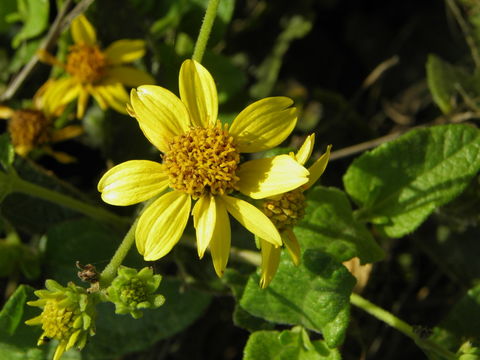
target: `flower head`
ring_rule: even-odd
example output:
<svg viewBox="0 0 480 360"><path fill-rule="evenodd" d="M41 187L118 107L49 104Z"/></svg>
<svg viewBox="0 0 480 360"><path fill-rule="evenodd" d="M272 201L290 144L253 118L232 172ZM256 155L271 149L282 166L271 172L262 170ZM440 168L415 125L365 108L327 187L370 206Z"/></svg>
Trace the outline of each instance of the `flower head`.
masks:
<svg viewBox="0 0 480 360"><path fill-rule="evenodd" d="M155 293L161 282L161 275L153 275L153 270L150 268L144 268L138 272L134 269L126 267L119 267L117 276L107 290L109 300L115 304L117 314L126 314L130 313L135 319L139 318L143 315L141 309L160 307L165 302L165 298L161 295Z"/></svg>
<svg viewBox="0 0 480 360"><path fill-rule="evenodd" d="M70 47L65 64L46 52L39 53L41 60L64 69L66 75L53 82L46 94L47 106L53 108L67 104L78 97L77 110L77 118L83 117L89 96L92 95L102 109L112 108L125 114L125 105L128 101L128 94L123 86L137 86L141 84L153 84L154 80L150 75L133 67L124 65L144 56L145 50L145 42L141 40L122 39L114 42L103 51L97 42L96 31L83 14L72 20L71 31L74 44Z"/></svg>
<svg viewBox="0 0 480 360"><path fill-rule="evenodd" d="M7 128L16 153L22 156L26 156L35 149L40 149L44 152L52 156L59 161L65 163L75 161L74 157L62 152L54 151L50 146L50 144L70 139L83 133L83 128L78 125L69 125L59 129L55 129L53 118L63 111L63 107L58 107L54 109L45 107L44 95L48 88L53 84L51 80L42 86L35 94L32 100L32 106L27 108L13 109L6 106L0 106L0 119L4 119L8 120Z"/></svg>
<svg viewBox="0 0 480 360"><path fill-rule="evenodd" d="M264 200L262 205L263 211L267 216L273 222L280 233L282 241L295 265L300 264L300 245L293 231L293 227L303 218L305 211L305 197L302 193L310 188L320 177L326 168L330 154L331 145L329 145L326 152L315 161L308 169L310 173L309 181L298 188ZM262 257L260 284L262 288L266 288L273 278L278 268L281 252L281 248L272 246L271 243L261 238L259 240ZM302 146L296 154L290 152L290 156L301 165L305 165L312 153L315 139L314 134L307 137L307 138Z"/></svg>
<svg viewBox="0 0 480 360"><path fill-rule="evenodd" d="M36 317L26 321L26 325L42 325L43 332L38 341L39 346L50 340L57 340L58 343L53 360L59 360L64 352L73 347L81 349L85 346L88 335L93 336L95 333L94 325L95 311L95 303L91 295L86 293L85 289L79 287L70 282L67 287L63 287L53 280L46 280L46 289L35 291L35 294L39 299L35 301L31 301L26 304L39 307L43 309L42 313Z"/></svg>
<svg viewBox="0 0 480 360"><path fill-rule="evenodd" d="M297 116L296 109L291 107L293 101L284 97L273 97L264 99L251 104L238 115L230 126L222 125L218 119L218 103L215 83L209 72L200 64L192 60L186 60L181 67L179 80L180 98L164 88L157 86L142 86L131 92L131 104L127 109L137 120L146 137L163 153L163 163L140 160L127 161L112 168L99 181L98 188L105 202L115 205L132 205L155 197L168 189L173 190L160 196L146 208L140 217L136 230L136 246L146 260L153 261L165 256L180 239L192 211L196 233L198 254L201 259L209 246L216 274L221 276L226 266L230 249L230 214L251 232L275 246L281 246L281 236L266 215L248 202L233 196L236 190L253 199L258 199L295 189L308 181L308 171L289 155L240 162L240 153L250 153L269 149L281 143L295 127Z"/></svg>

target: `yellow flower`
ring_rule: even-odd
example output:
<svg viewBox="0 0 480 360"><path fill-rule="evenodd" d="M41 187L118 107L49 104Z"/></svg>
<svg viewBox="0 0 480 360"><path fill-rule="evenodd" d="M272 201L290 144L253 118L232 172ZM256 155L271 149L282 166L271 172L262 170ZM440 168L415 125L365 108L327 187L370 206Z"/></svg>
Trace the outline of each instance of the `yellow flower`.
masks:
<svg viewBox="0 0 480 360"><path fill-rule="evenodd" d="M192 60L186 60L181 66L179 78L180 98L164 88L157 86L142 86L131 92L131 103L128 107L130 114L138 120L141 129L152 144L163 153L163 163L138 160L128 161L112 168L99 181L98 188L105 202L115 205L129 205L145 201L158 195L169 187L172 191L162 195L147 207L141 216L136 229L136 246L147 261L156 260L166 255L180 239L192 211L196 233L198 254L201 259L209 246L215 270L218 276L222 276L228 260L231 239L229 213L251 232L275 246L281 246L281 238L275 227L265 214L249 203L231 195L235 189L255 200L295 189L308 181L308 171L290 156L286 155L240 163L240 152L249 153L266 150L279 144L290 134L296 124L297 112L290 99L283 97L273 97L264 99L251 104L238 115L230 126L222 125L218 119L218 104L216 86L209 72L200 64ZM192 209L192 200L196 201Z"/></svg>
<svg viewBox="0 0 480 360"><path fill-rule="evenodd" d="M16 110L6 106L0 105L0 119L8 120L7 128L16 153L25 157L34 149L40 149L44 152L52 156L58 161L65 163L76 161L74 157L62 152L54 151L49 144L67 140L80 135L83 133L83 128L78 125L72 125L66 126L60 129L55 129L53 121L53 117L62 112L63 108L57 108L52 112L45 109L44 102L44 93L53 82L50 81L46 83L37 91L32 100L32 107Z"/></svg>
<svg viewBox="0 0 480 360"><path fill-rule="evenodd" d="M61 62L47 52L39 52L40 60L65 69L66 75L54 81L46 93L46 104L50 109L67 104L78 97L77 110L77 118L83 117L90 94L94 98L101 108L105 110L110 107L121 113L125 113L125 105L129 99L124 86L134 87L143 84L153 84L154 80L150 75L133 67L123 65L142 57L145 53L145 42L141 40L122 39L114 42L104 50L101 50L97 42L96 31L84 15L80 15L71 22L71 33L75 44L70 47L65 64Z"/></svg>
<svg viewBox="0 0 480 360"><path fill-rule="evenodd" d="M294 190L272 197L263 201L263 211L275 225L280 233L283 242L294 264L297 265L300 263L300 245L293 231L294 225L304 217L305 199L303 192L310 188L320 177L326 168L330 154L331 145L329 145L326 152L315 161L308 169L310 173L309 181L305 184ZM260 284L261 288L266 288L274 277L279 265L281 251L281 247L274 247L271 243L260 237L260 245L262 257ZM296 154L290 153L290 155L298 164L303 165L307 162L311 155L314 145L315 135L308 136L304 143Z"/></svg>

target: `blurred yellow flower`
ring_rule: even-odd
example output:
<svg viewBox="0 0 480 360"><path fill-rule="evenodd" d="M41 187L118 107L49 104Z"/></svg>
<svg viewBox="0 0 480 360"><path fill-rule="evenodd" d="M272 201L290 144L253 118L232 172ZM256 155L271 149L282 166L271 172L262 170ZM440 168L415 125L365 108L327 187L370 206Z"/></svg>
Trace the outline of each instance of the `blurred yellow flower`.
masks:
<svg viewBox="0 0 480 360"><path fill-rule="evenodd" d="M300 264L300 245L293 231L293 226L304 217L305 199L303 192L310 188L320 177L326 168L330 154L331 145L329 145L326 152L315 161L308 169L310 174L309 181L305 184L294 190L272 197L263 201L263 211L267 216L275 225L281 235L282 241L295 265ZM261 288L266 288L272 280L278 268L280 259L281 247L273 247L270 242L260 237L260 245L262 257L260 284ZM308 136L304 143L296 154L290 153L290 156L299 164L304 166L310 157L313 150L315 135Z"/></svg>
<svg viewBox="0 0 480 360"><path fill-rule="evenodd" d="M6 106L0 105L0 119L8 120L7 129L10 135L11 141L16 153L25 157L34 149L39 149L63 163L75 162L75 158L63 152L53 150L50 145L53 143L64 141L83 134L83 128L78 125L69 125L57 130L54 126L53 118L58 115L63 111L63 107L58 107L52 112L45 108L44 99L44 93L53 82L48 81L37 91L32 100L32 104L31 108L15 109Z"/></svg>
<svg viewBox="0 0 480 360"><path fill-rule="evenodd" d="M163 163L141 160L128 161L111 168L99 181L98 188L105 202L115 205L130 205L154 198L168 188L173 190L162 195L148 206L140 217L136 230L136 246L147 261L156 260L166 255L181 238L189 218L191 209L196 233L198 254L201 259L206 249L210 248L214 267L218 277L223 274L229 257L231 236L228 212L251 232L275 246L282 244L279 232L264 213L246 201L230 195L236 190L254 199L271 196L297 188L308 181L308 171L290 156L284 155L271 158L258 159L240 163L240 153L251 153L265 150L280 144L294 129L297 119L297 112L290 99L283 97L272 97L255 102L243 110L234 120L230 127L221 124L218 118L218 101L215 83L209 72L200 64L192 60L186 60L181 66L179 78L180 98L164 88L157 86L142 86L131 92L131 103L128 107L130 114L136 118L142 131L152 144L163 153ZM192 210L192 200L196 201Z"/></svg>
<svg viewBox="0 0 480 360"><path fill-rule="evenodd" d="M95 29L84 15L80 15L71 22L71 33L75 44L70 47L67 57L66 63L62 63L56 58L45 51L38 54L41 60L52 65L63 68L66 72L65 76L55 80L45 93L46 106L52 109L65 105L78 97L77 118L83 117L90 94L103 110L110 107L121 113L126 113L125 106L129 99L128 94L124 86L134 87L143 84L154 84L154 80L150 75L133 67L124 65L144 56L145 52L145 42L141 40L122 39L114 42L104 50L101 50L98 44Z"/></svg>

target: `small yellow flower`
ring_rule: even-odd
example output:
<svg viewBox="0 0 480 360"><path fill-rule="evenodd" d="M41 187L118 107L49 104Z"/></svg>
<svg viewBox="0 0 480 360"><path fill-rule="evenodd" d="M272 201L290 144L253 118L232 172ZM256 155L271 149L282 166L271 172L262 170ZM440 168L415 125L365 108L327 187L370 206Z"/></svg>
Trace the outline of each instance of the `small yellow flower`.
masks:
<svg viewBox="0 0 480 360"><path fill-rule="evenodd" d="M79 287L70 282L67 287L63 287L53 280L46 280L46 289L34 291L39 299L26 303L31 306L36 306L43 309L42 313L37 317L27 320L26 324L31 326L42 325L43 332L38 341L37 345L41 345L51 340L57 340L58 344L54 355L53 360L59 360L64 352L73 347L81 349L85 346L88 335L93 336L95 333L94 323L95 315L95 301L91 300L93 295L86 293L85 289Z"/></svg>
<svg viewBox="0 0 480 360"><path fill-rule="evenodd" d="M19 109L16 110L6 106L0 105L0 119L8 120L7 128L16 153L25 157L34 149L40 149L44 152L52 156L58 161L65 163L76 161L74 157L62 152L54 151L50 146L50 144L67 140L80 135L83 133L83 128L78 125L72 125L66 126L60 129L55 129L53 121L53 117L62 112L63 108L57 108L52 112L46 111L44 101L44 93L53 82L49 81L42 86L36 93L33 98L31 108Z"/></svg>
<svg viewBox="0 0 480 360"><path fill-rule="evenodd" d="M300 245L293 231L293 227L304 217L305 199L303 192L310 188L320 177L326 168L330 154L331 145L329 145L326 152L315 161L308 169L310 173L309 181L305 184L296 189L267 199L263 201L263 210L269 219L273 222L280 233L283 242L294 264L297 265L300 263ZM266 288L272 280L278 268L280 259L281 248L272 246L270 242L266 241L260 237L260 245L262 257L260 284L261 288ZM290 153L290 156L301 165L304 165L310 157L313 149L315 137L313 133L307 138L302 146L296 154Z"/></svg>
<svg viewBox="0 0 480 360"><path fill-rule="evenodd" d="M101 108L105 110L110 107L121 113L126 113L125 105L128 101L128 94L123 85L132 87L144 84L153 84L154 80L150 75L133 67L124 65L142 57L145 53L145 42L141 40L122 39L114 42L104 50L101 50L97 42L96 33L94 28L84 15L80 15L71 22L71 33L75 44L70 47L65 64L61 62L50 54L46 52L39 52L40 60L65 69L66 75L54 81L45 94L48 108L55 108L67 104L78 97L77 110L77 118L83 117L90 94L94 98Z"/></svg>
<svg viewBox="0 0 480 360"><path fill-rule="evenodd" d="M142 86L131 92L131 103L128 107L132 116L136 117L140 127L149 141L163 153L163 163L139 160L128 161L112 168L100 179L98 187L104 201L114 205L129 205L145 201L158 195L169 187L172 191L162 195L147 207L140 218L136 230L136 246L147 262L156 260L166 255L181 238L192 210L197 240L198 256L202 258L206 249L210 249L215 270L218 276L222 276L228 260L231 239L229 213L251 232L275 246L281 246L281 236L266 215L249 203L231 195L235 189L255 200L295 189L308 181L308 171L290 156L284 155L240 163L240 153L249 153L266 150L279 144L290 134L296 124L297 112L290 99L283 97L273 97L264 99L251 104L238 115L230 126L222 125L218 119L218 104L216 86L209 72L200 64L192 60L186 60L181 66L179 80L180 98L164 88L157 86ZM196 202L192 209L192 200Z"/></svg>

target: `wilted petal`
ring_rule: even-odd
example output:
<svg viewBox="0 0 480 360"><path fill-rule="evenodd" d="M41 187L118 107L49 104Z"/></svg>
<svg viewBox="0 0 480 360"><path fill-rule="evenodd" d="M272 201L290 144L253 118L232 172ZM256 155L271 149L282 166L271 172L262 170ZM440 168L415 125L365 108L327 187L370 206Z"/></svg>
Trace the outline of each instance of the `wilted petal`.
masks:
<svg viewBox="0 0 480 360"><path fill-rule="evenodd" d="M246 201L234 197L226 196L222 196L221 198L228 212L248 230L257 236L277 246L281 246L282 244L281 237L278 231L269 218L261 211Z"/></svg>
<svg viewBox="0 0 480 360"><path fill-rule="evenodd" d="M309 171L299 164L291 157L287 155L280 155L272 158L257 159L248 161L241 165L236 174L240 179L237 185L242 193L255 199L263 198L276 195L282 193L295 189L307 182Z"/></svg>
<svg viewBox="0 0 480 360"><path fill-rule="evenodd" d="M206 68L199 63L193 60L185 60L182 65L180 70L179 83L180 96L183 102L187 105L193 124L205 128L216 123L217 120L218 106L217 92L214 80Z"/></svg>
<svg viewBox="0 0 480 360"><path fill-rule="evenodd" d="M143 255L146 261L154 261L168 254L176 243L180 240L190 215L191 205L191 197L185 193L174 191L162 196L149 206L140 217L136 230L136 242L138 251Z"/></svg>
<svg viewBox="0 0 480 360"><path fill-rule="evenodd" d="M152 85L141 86L136 90L133 89L131 93L131 103L136 117L142 130L151 143L157 147L160 151L165 152L168 150L168 141L173 137L181 134L187 131L190 125L189 115L187 109L180 99L168 90L158 86Z"/></svg>
<svg viewBox="0 0 480 360"><path fill-rule="evenodd" d="M168 187L168 175L164 170L164 166L156 162L144 160L132 160L120 164L112 168L103 175L98 184L98 189L101 193L102 199L109 204L123 206L135 204L153 198Z"/></svg>
<svg viewBox="0 0 480 360"><path fill-rule="evenodd" d="M326 152L311 165L308 169L310 173L309 180L306 184L305 187L307 189L314 185L317 180L318 180L325 170L329 160L330 155L331 145L329 145Z"/></svg>
<svg viewBox="0 0 480 360"><path fill-rule="evenodd" d="M297 162L301 165L305 165L306 161L307 162L310 157L313 150L315 139L315 134L313 133L305 139L305 140L301 147L295 155L295 158Z"/></svg>
<svg viewBox="0 0 480 360"><path fill-rule="evenodd" d="M274 147L281 143L292 131L296 125L297 117L297 112L296 108L292 107L293 101L286 97L270 97L258 101L250 105L241 112L234 120L228 132L236 139L240 152L248 153L266 150Z"/></svg>
<svg viewBox="0 0 480 360"><path fill-rule="evenodd" d="M287 229L280 235L282 235L282 239L293 262L297 267L300 263L301 255L301 250L300 245L292 229Z"/></svg>

